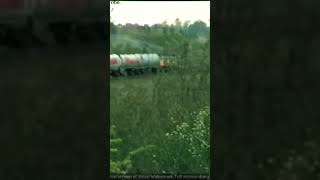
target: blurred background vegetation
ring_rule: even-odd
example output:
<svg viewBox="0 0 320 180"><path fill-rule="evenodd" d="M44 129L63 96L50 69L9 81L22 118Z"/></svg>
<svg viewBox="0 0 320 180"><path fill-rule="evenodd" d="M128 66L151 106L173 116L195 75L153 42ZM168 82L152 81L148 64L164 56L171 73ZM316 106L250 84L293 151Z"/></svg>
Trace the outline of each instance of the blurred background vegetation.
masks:
<svg viewBox="0 0 320 180"><path fill-rule="evenodd" d="M192 41L192 45L210 43L210 29L207 24L201 21L197 21L191 24L190 21L183 22L177 18L174 24L169 25L165 20L162 24L148 25L140 25L136 24L116 25L111 22L110 25L110 53L124 54L139 53L151 53L164 54L169 55L179 51L182 47L180 45L187 41Z"/></svg>
<svg viewBox="0 0 320 180"><path fill-rule="evenodd" d="M1 108L0 135L1 151L0 180L15 179L19 180L26 179L98 179L105 178L105 150L107 146L105 142L106 128L106 116L107 96L105 92L107 88L106 81L106 56L103 52L103 46L98 46L83 47L37 48L29 50L17 49L11 49L9 54L0 54L0 90Z"/></svg>
<svg viewBox="0 0 320 180"><path fill-rule="evenodd" d="M212 55L214 60L214 113L215 125L214 140L215 146L214 165L214 179L242 180L257 179L279 179L283 180L296 179L319 179L319 151L318 147L320 135L318 130L320 113L318 109L320 97L319 90L319 42L319 24L317 20L319 16L319 1L310 0L306 1L258 1L247 0L239 2L227 1L216 4L214 11L213 40L214 51Z"/></svg>

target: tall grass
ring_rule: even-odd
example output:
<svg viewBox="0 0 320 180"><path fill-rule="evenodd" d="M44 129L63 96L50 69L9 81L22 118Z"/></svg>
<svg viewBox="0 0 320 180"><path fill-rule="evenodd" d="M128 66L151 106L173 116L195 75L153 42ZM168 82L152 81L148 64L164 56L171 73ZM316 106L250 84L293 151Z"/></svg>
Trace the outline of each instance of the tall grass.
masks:
<svg viewBox="0 0 320 180"><path fill-rule="evenodd" d="M143 146L152 145L157 146L152 150L147 152L140 156L135 156L132 161L132 168L127 172L132 173L138 172L143 173L178 173L196 172L209 173L209 116L194 115L203 112L208 113L208 108L210 105L210 68L209 53L208 48L201 49L190 46L187 42L179 46L182 47L177 53L173 69L168 73L161 73L140 78L120 79L111 81L111 105L110 109L111 117L111 125L116 125L119 136L123 139L123 144L119 149L123 159L133 149ZM176 136L172 133L178 131L182 125L187 125L186 131L180 132L189 138L182 140L180 135ZM205 142L206 145L201 150L198 146L200 142ZM189 143L190 138L195 139L195 143ZM172 136L166 136L171 133Z"/></svg>

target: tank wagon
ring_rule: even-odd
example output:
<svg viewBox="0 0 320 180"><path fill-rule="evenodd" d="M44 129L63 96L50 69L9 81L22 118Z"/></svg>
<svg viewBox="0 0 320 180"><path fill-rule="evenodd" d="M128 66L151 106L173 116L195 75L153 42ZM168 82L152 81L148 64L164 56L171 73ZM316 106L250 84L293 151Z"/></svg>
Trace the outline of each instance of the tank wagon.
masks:
<svg viewBox="0 0 320 180"><path fill-rule="evenodd" d="M110 56L110 74L115 76L122 75L135 75L153 72L154 73L158 73L161 69L161 60L159 55L155 54L123 54L119 55L113 54L111 55Z"/></svg>
<svg viewBox="0 0 320 180"><path fill-rule="evenodd" d="M11 41L22 41L28 38L34 40L31 42L36 42L40 41L44 43L48 43L52 41L59 42L68 42L72 39L86 40L93 39L92 36L101 38L102 37L106 37L105 29L106 17L105 18L106 10L106 1L102 0L0 0L0 42Z"/></svg>

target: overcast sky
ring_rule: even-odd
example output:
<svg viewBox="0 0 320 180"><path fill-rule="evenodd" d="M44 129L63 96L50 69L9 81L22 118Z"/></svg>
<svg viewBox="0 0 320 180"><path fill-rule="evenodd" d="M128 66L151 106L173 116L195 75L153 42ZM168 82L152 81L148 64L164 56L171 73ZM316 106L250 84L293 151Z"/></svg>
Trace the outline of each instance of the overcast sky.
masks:
<svg viewBox="0 0 320 180"><path fill-rule="evenodd" d="M111 4L110 13L112 21L116 24L136 23L142 25L147 24L152 25L157 23L161 23L167 19L168 24L174 23L175 19L178 18L183 21L189 20L193 22L197 20L201 20L209 25L210 23L210 1L120 1L120 4Z"/></svg>

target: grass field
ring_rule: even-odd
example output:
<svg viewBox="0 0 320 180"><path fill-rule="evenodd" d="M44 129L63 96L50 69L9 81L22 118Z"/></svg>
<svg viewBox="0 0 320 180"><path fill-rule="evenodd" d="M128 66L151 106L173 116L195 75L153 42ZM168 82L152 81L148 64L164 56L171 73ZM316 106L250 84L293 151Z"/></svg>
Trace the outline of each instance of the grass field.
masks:
<svg viewBox="0 0 320 180"><path fill-rule="evenodd" d="M184 137L199 138L209 144L209 117L206 117L204 129L206 137L200 137L201 135L193 134L187 130L183 132L182 124L187 124L191 131L191 127L195 120L192 114L196 114L202 111L205 107L210 105L210 74L209 57L205 58L199 56L199 59L194 58L191 64L187 62L192 57L182 60L179 66L167 73L152 74L137 76L111 79L110 84L110 108L111 126L115 126L117 133L117 137L121 138L123 142L119 148L118 158L123 158L132 150L149 145L154 145L154 148L147 150L132 158L132 166L128 172L156 173L171 172L201 172L208 173L209 161L209 147L201 148L194 144L188 142L188 140L183 140ZM190 153L193 148L200 148L202 152L198 152L199 157L193 157ZM178 133L173 133L173 138L169 138L168 134L175 131L181 131ZM199 134L200 130L194 132ZM197 123L197 126L202 123Z"/></svg>

